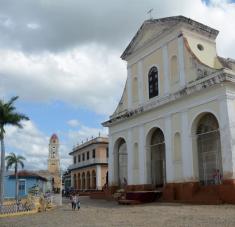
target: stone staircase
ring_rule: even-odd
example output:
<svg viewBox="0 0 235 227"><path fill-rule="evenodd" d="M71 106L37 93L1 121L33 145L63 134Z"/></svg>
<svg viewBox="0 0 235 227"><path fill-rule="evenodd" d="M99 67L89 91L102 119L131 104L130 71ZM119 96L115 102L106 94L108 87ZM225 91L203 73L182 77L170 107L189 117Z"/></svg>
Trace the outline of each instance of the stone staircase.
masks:
<svg viewBox="0 0 235 227"><path fill-rule="evenodd" d="M157 190L154 190L150 191L123 191L122 193L118 192L120 194L115 193L115 195L119 204L124 205L135 205L140 204L153 202L160 199L162 194L162 192Z"/></svg>

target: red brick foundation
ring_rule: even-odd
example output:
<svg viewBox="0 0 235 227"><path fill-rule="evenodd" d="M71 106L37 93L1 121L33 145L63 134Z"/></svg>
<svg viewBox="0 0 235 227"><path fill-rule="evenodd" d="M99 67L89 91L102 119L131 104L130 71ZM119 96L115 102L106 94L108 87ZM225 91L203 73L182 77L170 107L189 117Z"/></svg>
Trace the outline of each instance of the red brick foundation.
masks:
<svg viewBox="0 0 235 227"><path fill-rule="evenodd" d="M218 185L213 185L203 186L198 182L171 183L168 183L163 187L161 200L169 202L179 202L197 204L220 204L224 203L235 204L235 180L224 180L222 184ZM150 184L145 184L141 185L128 185L124 188L126 192L139 191L150 191L157 190ZM118 188L117 186L111 186L106 193L107 195L111 196Z"/></svg>
<svg viewBox="0 0 235 227"><path fill-rule="evenodd" d="M235 204L235 181L233 180L225 180L222 184L218 185L213 185L203 186L199 184L199 182L174 183L170 183L165 185L163 189L163 201L176 202L184 202L204 204L213 204L228 203Z"/></svg>

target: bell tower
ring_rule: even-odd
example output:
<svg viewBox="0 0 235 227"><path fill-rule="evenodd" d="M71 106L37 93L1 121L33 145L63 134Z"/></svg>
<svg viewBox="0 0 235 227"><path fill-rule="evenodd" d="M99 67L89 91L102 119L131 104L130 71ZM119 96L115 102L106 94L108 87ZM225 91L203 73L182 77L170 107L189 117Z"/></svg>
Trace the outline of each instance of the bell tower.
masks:
<svg viewBox="0 0 235 227"><path fill-rule="evenodd" d="M53 174L54 173L59 173L60 171L60 167L59 150L59 140L57 135L55 134L53 134L50 139L49 144L49 148L48 165L48 171Z"/></svg>

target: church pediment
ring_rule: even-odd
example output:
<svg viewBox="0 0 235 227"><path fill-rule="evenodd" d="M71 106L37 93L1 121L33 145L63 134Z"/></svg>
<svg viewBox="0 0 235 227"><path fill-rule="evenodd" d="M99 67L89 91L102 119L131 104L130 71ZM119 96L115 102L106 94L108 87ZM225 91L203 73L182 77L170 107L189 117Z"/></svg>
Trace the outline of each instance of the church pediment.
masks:
<svg viewBox="0 0 235 227"><path fill-rule="evenodd" d="M164 33L168 31L173 28L176 24L177 23L167 23L169 24L161 23L149 23L147 24L146 24L139 35L139 36L136 40L131 49L132 49L131 51L133 52L139 49L144 46L152 40L160 36Z"/></svg>
<svg viewBox="0 0 235 227"><path fill-rule="evenodd" d="M217 37L218 31L207 26L182 16L176 16L174 17L170 17L158 19L153 19L145 21L140 28L134 37L121 56L121 58L125 60L128 56L132 54L142 47L144 46L152 40L162 36L175 28L178 24L185 24L185 26L189 27L193 27L193 29L199 31L197 32L207 33L211 36Z"/></svg>

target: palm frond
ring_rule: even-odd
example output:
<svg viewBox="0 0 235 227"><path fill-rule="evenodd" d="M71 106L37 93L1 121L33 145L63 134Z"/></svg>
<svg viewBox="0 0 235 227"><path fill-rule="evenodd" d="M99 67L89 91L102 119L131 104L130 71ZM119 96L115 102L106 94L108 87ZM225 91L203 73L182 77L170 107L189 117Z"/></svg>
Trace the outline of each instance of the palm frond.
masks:
<svg viewBox="0 0 235 227"><path fill-rule="evenodd" d="M19 160L18 162L21 166L23 170L24 167L24 165L23 161Z"/></svg>
<svg viewBox="0 0 235 227"><path fill-rule="evenodd" d="M8 105L11 106L12 106L12 104L20 97L18 96L14 96L9 100Z"/></svg>

